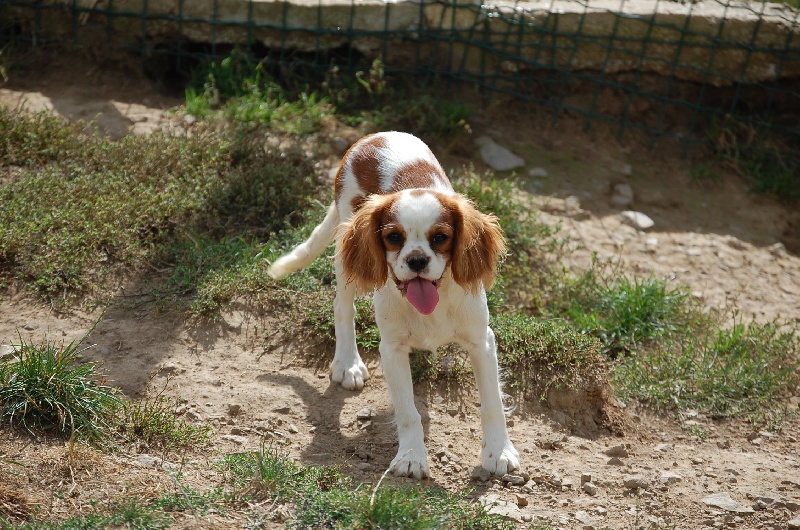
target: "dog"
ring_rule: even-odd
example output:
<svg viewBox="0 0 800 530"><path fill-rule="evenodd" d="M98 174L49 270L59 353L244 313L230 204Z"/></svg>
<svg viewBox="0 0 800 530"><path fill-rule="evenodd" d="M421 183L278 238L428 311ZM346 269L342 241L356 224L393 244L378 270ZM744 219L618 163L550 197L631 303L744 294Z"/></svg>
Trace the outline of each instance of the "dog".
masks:
<svg viewBox="0 0 800 530"><path fill-rule="evenodd" d="M272 264L268 272L275 280L309 265L335 239L336 292L334 306L336 346L331 368L331 380L350 390L360 390L370 375L357 350L354 321L356 293L374 291L374 310L380 334L380 357L394 411L400 447L390 466L395 475L422 478L430 476L421 417L415 406L409 356L412 348L435 351L438 347L455 342L468 351L480 395L483 436L481 455L482 467L499 476L519 468L519 456L510 439L505 422L494 333L490 327L486 291L493 284L499 260L505 253L505 240L496 216L479 212L470 200L454 191L444 171L427 145L415 136L400 132L381 132L360 139L345 153L335 178L335 198L326 215L307 240Z"/></svg>

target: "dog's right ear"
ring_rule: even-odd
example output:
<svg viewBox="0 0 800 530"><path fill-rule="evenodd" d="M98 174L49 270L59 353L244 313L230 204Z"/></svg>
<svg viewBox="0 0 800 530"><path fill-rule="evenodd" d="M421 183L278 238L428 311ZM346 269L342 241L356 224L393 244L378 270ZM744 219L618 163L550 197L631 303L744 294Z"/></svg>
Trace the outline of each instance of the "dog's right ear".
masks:
<svg viewBox="0 0 800 530"><path fill-rule="evenodd" d="M368 292L383 286L388 279L388 265L381 235L381 221L384 211L391 206L392 201L381 195L373 195L365 201L359 209L351 216L350 220L340 225L340 246L338 250L343 264L345 277L347 282L354 282L360 292Z"/></svg>

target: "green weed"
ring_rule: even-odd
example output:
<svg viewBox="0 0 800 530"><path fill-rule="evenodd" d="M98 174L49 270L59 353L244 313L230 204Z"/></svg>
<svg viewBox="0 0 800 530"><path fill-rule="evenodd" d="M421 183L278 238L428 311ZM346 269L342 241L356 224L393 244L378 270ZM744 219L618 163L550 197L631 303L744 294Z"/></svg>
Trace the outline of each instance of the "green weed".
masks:
<svg viewBox="0 0 800 530"><path fill-rule="evenodd" d="M292 503L295 513L294 518L286 523L289 528L317 528L326 527L364 529L395 528L451 528L456 529L479 528L490 529L511 528L510 523L506 523L498 516L489 515L482 506L469 500L466 494L456 495L432 488L401 487L389 485L371 489L359 486L334 468L317 466L300 466L274 448L266 447L261 452L226 457L225 464L230 481L242 499L257 499Z"/></svg>
<svg viewBox="0 0 800 530"><path fill-rule="evenodd" d="M199 447L209 444L211 440L212 428L208 425L192 425L176 416L175 410L179 404L179 400L168 398L159 394L136 401L125 402L122 408L122 416L120 420L120 428L127 439L135 439L144 442L148 448L166 451L180 450Z"/></svg>
<svg viewBox="0 0 800 530"><path fill-rule="evenodd" d="M618 366L613 377L615 387L621 396L640 400L657 410L671 410L694 409L715 417L745 416L767 410L789 389L798 386L797 368L800 364L800 341L796 329L784 330L776 323L763 324L754 322L746 325L737 321L731 328L712 331L708 334L686 338L680 342L669 342L659 347L649 349L627 359Z"/></svg>
<svg viewBox="0 0 800 530"><path fill-rule="evenodd" d="M20 339L20 344L14 346L14 353L0 362L0 417L12 426L22 426L31 431L41 429L54 432L65 438L74 437L96 443L105 443L115 424L115 418L121 404L118 391L102 383L97 363L78 362L80 358L91 346L83 346L81 341L59 346L54 344L48 339L40 345Z"/></svg>

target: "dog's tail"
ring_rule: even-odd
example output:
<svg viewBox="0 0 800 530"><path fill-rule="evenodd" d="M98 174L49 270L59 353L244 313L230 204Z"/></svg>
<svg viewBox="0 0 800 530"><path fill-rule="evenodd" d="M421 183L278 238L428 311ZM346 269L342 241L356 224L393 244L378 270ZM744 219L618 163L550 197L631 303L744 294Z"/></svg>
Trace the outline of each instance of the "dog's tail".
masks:
<svg viewBox="0 0 800 530"><path fill-rule="evenodd" d="M330 243L334 239L339 222L339 217L335 202L329 208L323 221L313 231L309 238L290 252L275 261L268 270L268 274L275 279L281 278L291 273L304 268L311 264L316 258L322 254Z"/></svg>

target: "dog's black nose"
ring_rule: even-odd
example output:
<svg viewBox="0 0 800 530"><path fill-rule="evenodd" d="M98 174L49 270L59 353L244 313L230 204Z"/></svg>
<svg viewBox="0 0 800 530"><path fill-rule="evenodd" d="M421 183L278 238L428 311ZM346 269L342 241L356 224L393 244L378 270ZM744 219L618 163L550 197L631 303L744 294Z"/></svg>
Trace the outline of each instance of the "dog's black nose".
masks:
<svg viewBox="0 0 800 530"><path fill-rule="evenodd" d="M413 255L407 258L407 263L410 269L415 272L420 273L426 268L430 261L428 257L420 255Z"/></svg>

